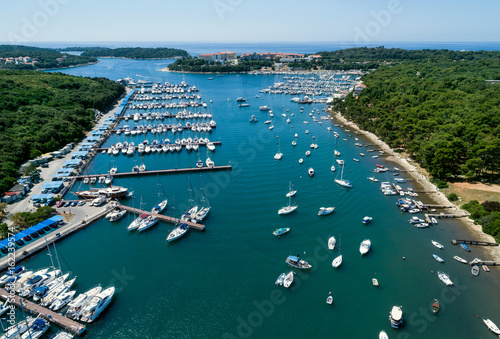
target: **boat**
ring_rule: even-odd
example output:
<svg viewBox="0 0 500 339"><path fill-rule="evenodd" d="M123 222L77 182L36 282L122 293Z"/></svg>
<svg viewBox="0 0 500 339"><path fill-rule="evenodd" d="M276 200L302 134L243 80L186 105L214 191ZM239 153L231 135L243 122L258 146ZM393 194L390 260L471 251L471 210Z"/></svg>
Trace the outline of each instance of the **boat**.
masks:
<svg viewBox="0 0 500 339"><path fill-rule="evenodd" d="M333 236L329 238L328 242L328 246L329 250L333 250L334 249L336 244L336 240L334 236Z"/></svg>
<svg viewBox="0 0 500 339"><path fill-rule="evenodd" d="M299 160L299 164L302 164L304 160L302 159L304 158L300 158Z"/></svg>
<svg viewBox="0 0 500 339"><path fill-rule="evenodd" d="M140 227L142 223L142 222L150 215L146 213L142 213L135 219L134 220L127 228L128 231L134 230Z"/></svg>
<svg viewBox="0 0 500 339"><path fill-rule="evenodd" d="M55 270L41 275L37 275L32 278L25 283L22 288L17 291L19 296L28 298L32 296L36 288L47 284L53 280L59 275L60 271L59 270Z"/></svg>
<svg viewBox="0 0 500 339"><path fill-rule="evenodd" d="M444 249L444 246L438 242L433 240L431 240L431 243L436 247L440 249Z"/></svg>
<svg viewBox="0 0 500 339"><path fill-rule="evenodd" d="M471 252L470 248L464 243L460 243L460 246L465 250L468 252Z"/></svg>
<svg viewBox="0 0 500 339"><path fill-rule="evenodd" d="M110 222L112 222L116 221L120 219L126 214L126 210L120 210L116 212L109 218Z"/></svg>
<svg viewBox="0 0 500 339"><path fill-rule="evenodd" d="M373 286L378 287L379 285L379 283L377 279L376 278L372 278L372 282Z"/></svg>
<svg viewBox="0 0 500 339"><path fill-rule="evenodd" d="M454 256L453 258L459 262L466 264L468 263L467 260L464 259L458 256Z"/></svg>
<svg viewBox="0 0 500 339"><path fill-rule="evenodd" d="M500 330L496 325L494 322L489 319L483 317L483 322L487 327L488 329L497 335L499 335L500 337Z"/></svg>
<svg viewBox="0 0 500 339"><path fill-rule="evenodd" d="M160 202L152 208L151 212L155 214L159 214L167 207L168 199L165 199Z"/></svg>
<svg viewBox="0 0 500 339"><path fill-rule="evenodd" d="M6 273L0 277L0 285L5 285L6 283L11 277L16 276L21 274L26 270L24 266L15 266L15 267L8 270L7 273Z"/></svg>
<svg viewBox="0 0 500 339"><path fill-rule="evenodd" d="M269 111L270 109L271 108L265 105L264 106L260 106L259 109L261 111Z"/></svg>
<svg viewBox="0 0 500 339"><path fill-rule="evenodd" d="M283 207L279 209L278 214L281 215L289 214L295 211L298 207L298 205L291 205L291 196L289 196L289 202L288 206Z"/></svg>
<svg viewBox="0 0 500 339"><path fill-rule="evenodd" d="M413 224L414 227L419 228L424 228L429 227L429 224L427 223L420 223L416 224Z"/></svg>
<svg viewBox="0 0 500 339"><path fill-rule="evenodd" d="M32 325L36 319L28 316L26 320L23 320L5 329L4 330L4 335L0 338L5 339L20 339L22 334L24 334L27 330Z"/></svg>
<svg viewBox="0 0 500 339"><path fill-rule="evenodd" d="M117 199L126 197L128 193L128 188L116 186L113 187L94 189L83 191L74 192L79 198L92 199L99 198L97 197L112 198Z"/></svg>
<svg viewBox="0 0 500 339"><path fill-rule="evenodd" d="M432 254L435 260L441 263L445 262L443 261L445 260L435 254Z"/></svg>
<svg viewBox="0 0 500 339"><path fill-rule="evenodd" d="M76 279L76 277L60 285L43 298L41 300L40 304L45 307L51 305L61 293L63 293L69 290L74 283Z"/></svg>
<svg viewBox="0 0 500 339"><path fill-rule="evenodd" d="M305 152L305 155L308 156L312 153L308 150L308 151Z"/></svg>
<svg viewBox="0 0 500 339"><path fill-rule="evenodd" d="M247 103L243 103L238 105L240 106L238 107L248 107L251 105Z"/></svg>
<svg viewBox="0 0 500 339"><path fill-rule="evenodd" d="M33 301L37 301L46 296L50 293L55 290L62 284L64 284L65 280L69 277L69 273L66 274L58 278L43 286L38 287L34 290L33 297Z"/></svg>
<svg viewBox="0 0 500 339"><path fill-rule="evenodd" d="M313 168L311 166L308 170L308 175L311 177L313 177L315 173Z"/></svg>
<svg viewBox="0 0 500 339"><path fill-rule="evenodd" d="M287 198L292 197L297 193L297 191L292 189L292 185L290 181L289 190L289 191L286 195Z"/></svg>
<svg viewBox="0 0 500 339"><path fill-rule="evenodd" d="M208 142L206 145L207 149L210 151L214 152L215 150L215 146L213 142Z"/></svg>
<svg viewBox="0 0 500 339"><path fill-rule="evenodd" d="M425 222L425 220L418 218L420 217L414 216L409 220L409 223L413 224L417 224Z"/></svg>
<svg viewBox="0 0 500 339"><path fill-rule="evenodd" d="M367 224L372 223L370 222L374 219L372 217L366 216L362 219L362 223Z"/></svg>
<svg viewBox="0 0 500 339"><path fill-rule="evenodd" d="M478 276L480 271L478 266L477 265L473 265L471 271L471 272L474 276Z"/></svg>
<svg viewBox="0 0 500 339"><path fill-rule="evenodd" d="M359 159L355 158L353 158L354 163L355 162L359 162Z"/></svg>
<svg viewBox="0 0 500 339"><path fill-rule="evenodd" d="M206 163L207 167L212 168L214 167L214 161L213 161L208 157L207 156Z"/></svg>
<svg viewBox="0 0 500 339"><path fill-rule="evenodd" d="M432 310L433 314L434 314L438 313L440 309L440 305L438 300L436 299L434 299L434 303L432 305Z"/></svg>
<svg viewBox="0 0 500 339"><path fill-rule="evenodd" d="M370 249L371 245L371 241L368 239L366 239L361 242L359 250L360 250L361 255L365 255Z"/></svg>
<svg viewBox="0 0 500 339"><path fill-rule="evenodd" d="M389 339L389 338L386 332L382 330L379 334L379 339Z"/></svg>
<svg viewBox="0 0 500 339"><path fill-rule="evenodd" d="M403 318L402 306L393 306L392 310L391 310L389 318L391 327L398 329L402 326Z"/></svg>
<svg viewBox="0 0 500 339"><path fill-rule="evenodd" d="M167 242L170 242L175 240L185 235L189 229L188 225L184 223L182 223L180 224L170 232L166 239Z"/></svg>
<svg viewBox="0 0 500 339"><path fill-rule="evenodd" d="M336 168L335 169L334 163L331 167L331 171L334 172L335 172Z"/></svg>
<svg viewBox="0 0 500 339"><path fill-rule="evenodd" d="M286 274L284 273L282 273L278 278L275 283L275 284L279 286L283 285Z"/></svg>
<svg viewBox="0 0 500 339"><path fill-rule="evenodd" d="M483 264L482 267L485 272L490 272L490 270L487 265Z"/></svg>
<svg viewBox="0 0 500 339"><path fill-rule="evenodd" d="M51 337L51 339L71 339L75 336L67 332L63 331L60 331L62 332L58 332L54 337Z"/></svg>
<svg viewBox="0 0 500 339"><path fill-rule="evenodd" d="M367 177L367 179L373 182L378 182L379 180L373 177Z"/></svg>
<svg viewBox="0 0 500 339"><path fill-rule="evenodd" d="M318 216L328 215L333 213L335 208L336 207L320 207L318 214Z"/></svg>
<svg viewBox="0 0 500 339"><path fill-rule="evenodd" d="M341 248L341 244L339 240L339 254L332 262L332 267L337 268L341 265L342 261L342 255L340 254ZM341 238L340 239L341 241Z"/></svg>
<svg viewBox="0 0 500 339"><path fill-rule="evenodd" d="M158 218L154 216L150 215L148 215L142 222L138 228L137 230L140 232L141 232L151 227L157 223L158 222Z"/></svg>
<svg viewBox="0 0 500 339"><path fill-rule="evenodd" d="M335 183L343 187L352 188L352 183L351 185L350 181L343 179L343 174L344 168L345 166L341 166L341 172L340 179L336 178L335 180L334 178ZM342 160L342 165L343 165L343 161Z"/></svg>
<svg viewBox="0 0 500 339"><path fill-rule="evenodd" d="M60 294L54 301L50 306L50 310L57 311L68 304L73 298L76 293L76 289L71 291L67 291Z"/></svg>
<svg viewBox="0 0 500 339"><path fill-rule="evenodd" d="M308 269L312 267L310 264L303 260L299 258L299 255L295 256L288 256L286 260L286 263L290 266L300 269Z"/></svg>
<svg viewBox="0 0 500 339"><path fill-rule="evenodd" d="M102 286L97 286L77 296L76 298L69 302L68 306L68 310L66 312L65 316L71 319L75 318L85 307L90 301L91 299L102 291Z"/></svg>
<svg viewBox="0 0 500 339"><path fill-rule="evenodd" d="M432 223L434 224L438 224L438 222L436 218L432 217L431 220Z"/></svg>
<svg viewBox="0 0 500 339"><path fill-rule="evenodd" d="M41 337L49 328L50 327L50 323L46 320L41 318L36 318L29 328L19 337L22 339L37 339Z"/></svg>
<svg viewBox="0 0 500 339"><path fill-rule="evenodd" d="M294 278L294 273L295 272L291 271L285 276L283 283L283 286L288 289L293 282Z"/></svg>
<svg viewBox="0 0 500 339"><path fill-rule="evenodd" d="M88 305L84 309L80 318L81 321L89 323L94 321L109 304L111 301L115 291L115 287L109 287L98 294L92 298Z"/></svg>
<svg viewBox="0 0 500 339"><path fill-rule="evenodd" d="M452 286L453 284L453 282L452 282L447 274L441 271L438 271L438 276L441 281L446 285L448 286Z"/></svg>
<svg viewBox="0 0 500 339"><path fill-rule="evenodd" d="M326 300L326 303L330 305L333 303L333 295L332 297L331 292L329 292L329 295Z"/></svg>
<svg viewBox="0 0 500 339"><path fill-rule="evenodd" d="M249 118L249 122L254 123L258 122L258 119L254 116L256 115L252 115L250 119Z"/></svg>
<svg viewBox="0 0 500 339"><path fill-rule="evenodd" d="M273 233L273 235L277 236L278 237L289 232L292 229L288 228L280 228L276 229Z"/></svg>

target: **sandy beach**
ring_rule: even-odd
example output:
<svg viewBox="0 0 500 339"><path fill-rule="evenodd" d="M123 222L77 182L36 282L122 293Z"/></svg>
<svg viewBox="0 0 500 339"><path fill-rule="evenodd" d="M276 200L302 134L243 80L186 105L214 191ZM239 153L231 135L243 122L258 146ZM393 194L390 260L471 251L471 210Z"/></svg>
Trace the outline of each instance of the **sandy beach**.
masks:
<svg viewBox="0 0 500 339"><path fill-rule="evenodd" d="M427 192L436 192L426 195L436 204L451 206L455 207L452 209L446 209L445 213L461 212L462 213L467 211L459 209L459 206L448 200L446 196L430 181L429 177L424 174L425 170L420 167L398 153L393 151L386 143L381 140L373 133L360 129L357 124L348 120L338 112L330 111L334 119L344 126L367 138L372 144L376 145L378 150L383 150L386 155L384 158L397 164L397 167L405 171L415 181ZM465 227L470 234L471 240L478 240L490 242L495 242L495 239L491 236L482 232L482 226L474 224L473 220L469 218L457 218L456 222ZM488 246L480 248L488 253L488 257L479 258L485 260L489 260L500 261L500 246Z"/></svg>

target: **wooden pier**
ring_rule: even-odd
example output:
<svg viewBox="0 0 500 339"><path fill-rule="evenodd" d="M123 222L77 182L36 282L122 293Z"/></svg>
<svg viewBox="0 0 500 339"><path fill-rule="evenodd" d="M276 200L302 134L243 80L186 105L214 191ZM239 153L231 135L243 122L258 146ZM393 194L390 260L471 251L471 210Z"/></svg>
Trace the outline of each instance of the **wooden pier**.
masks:
<svg viewBox="0 0 500 339"><path fill-rule="evenodd" d="M141 176L157 174L176 174L190 172L198 172L215 171L232 170L232 165L224 165L226 166L203 167L201 168L193 167L181 169L176 169L158 170L138 172L133 172L115 173L110 176L114 177ZM94 174L74 176L70 177L77 180L81 180L85 178L99 177L103 176L104 178L110 174L105 174Z"/></svg>
<svg viewBox="0 0 500 339"><path fill-rule="evenodd" d="M155 214L148 211L142 210L135 208L119 204L115 204L116 207L119 208L126 210L126 211L138 214L147 213L156 217L160 220L173 224L184 223L188 225L190 229L194 229L200 231L204 231L205 229L205 225L195 223L188 221L181 221L180 219L167 216L160 214Z"/></svg>
<svg viewBox="0 0 500 339"><path fill-rule="evenodd" d="M462 243L469 245L486 246L499 246L499 244L498 243L494 243L482 241L472 240L464 240L452 239L451 243L454 245L456 245Z"/></svg>
<svg viewBox="0 0 500 339"><path fill-rule="evenodd" d="M480 266L484 265L489 266L500 266L500 262L488 261L476 260L474 260L468 263L470 264L468 265L472 266L476 265Z"/></svg>
<svg viewBox="0 0 500 339"><path fill-rule="evenodd" d="M431 218L433 218L433 217L437 219L444 218L460 218L467 217L470 215L468 214L463 213L461 214L449 214L442 213L438 214L425 214L425 218L426 222L430 223L431 222Z"/></svg>
<svg viewBox="0 0 500 339"><path fill-rule="evenodd" d="M111 148L107 147L109 148L97 148L97 151L99 152L106 151L107 151ZM220 146L221 145L221 141L213 141L212 143L216 146ZM204 143L191 143L191 145L197 144L199 146L205 146L208 144ZM186 144L180 144L181 147L184 148L188 145ZM139 146L135 146L134 147L137 151L138 147ZM171 145L176 146L176 144L168 144ZM157 152L151 152L153 154ZM120 153L121 155L121 150Z"/></svg>
<svg viewBox="0 0 500 339"><path fill-rule="evenodd" d="M60 314L51 310L36 304L30 301L20 297L16 295L12 295L4 289L0 288L0 296L5 300L9 299L11 303L15 304L15 305L24 309L24 311L32 314L39 315L43 318L72 333L81 336L86 330L86 326L83 325Z"/></svg>

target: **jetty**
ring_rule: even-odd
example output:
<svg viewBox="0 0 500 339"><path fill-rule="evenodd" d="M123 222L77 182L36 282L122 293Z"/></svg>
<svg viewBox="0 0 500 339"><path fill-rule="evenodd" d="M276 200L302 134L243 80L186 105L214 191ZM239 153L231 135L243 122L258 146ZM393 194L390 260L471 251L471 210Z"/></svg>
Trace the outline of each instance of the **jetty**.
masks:
<svg viewBox="0 0 500 339"><path fill-rule="evenodd" d="M497 243L493 243L484 241L470 240L464 240L452 239L451 243L454 245L460 244L463 243L468 245L487 246L499 246L499 244Z"/></svg>
<svg viewBox="0 0 500 339"><path fill-rule="evenodd" d="M442 213L438 214L424 214L426 222L431 223L431 218L433 218L433 217L437 219L444 218L458 218L467 217L470 215L468 214L463 213L459 214L448 214Z"/></svg>
<svg viewBox="0 0 500 339"><path fill-rule="evenodd" d="M227 170L232 170L232 165L224 165L226 166L203 167L202 168L192 167L180 169L174 168L176 169L158 170L147 171L137 172L128 172L111 174L112 178L113 177L142 176L157 174L176 174L190 172L220 171ZM74 176L71 178L78 180L82 179L87 178L106 176L110 175L110 174L107 173L103 174L94 174Z"/></svg>
<svg viewBox="0 0 500 339"><path fill-rule="evenodd" d="M473 266L476 265L481 266L483 265L488 266L500 266L500 262L490 261L484 261L477 258L470 262L469 261L469 265Z"/></svg>
<svg viewBox="0 0 500 339"><path fill-rule="evenodd" d="M151 212L123 205L122 205L118 203L114 205L117 208L123 209L129 212L135 213L138 214L147 213L153 216L154 216L160 220L173 224L184 223L188 225L190 229L194 229L200 231L204 231L205 229L205 225L201 224L194 223L189 221L181 221L180 219L160 214L151 213Z"/></svg>
<svg viewBox="0 0 500 339"><path fill-rule="evenodd" d="M12 295L4 289L0 287L0 297L4 299L4 300L8 300L15 305L24 309L24 311L32 314L39 315L43 318L72 333L81 336L86 330L86 326L79 323L60 314L49 309L36 304L28 300L23 298L16 295Z"/></svg>

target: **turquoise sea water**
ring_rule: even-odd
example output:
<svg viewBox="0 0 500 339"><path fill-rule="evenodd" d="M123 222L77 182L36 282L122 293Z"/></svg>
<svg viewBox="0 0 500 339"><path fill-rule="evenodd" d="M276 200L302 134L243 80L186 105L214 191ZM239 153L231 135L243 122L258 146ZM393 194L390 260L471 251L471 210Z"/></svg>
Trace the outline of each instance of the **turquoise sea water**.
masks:
<svg viewBox="0 0 500 339"><path fill-rule="evenodd" d="M480 319L483 315L500 324L500 307L495 293L498 289L498 272L482 273L472 278L469 267L451 259L455 254L472 261L474 257L486 259L488 255L473 246L470 254L450 243L451 238L470 237L458 221L444 220L430 229L415 229L406 221L411 217L394 206L397 198L381 195L378 184L366 180L375 164L395 165L383 159L372 159L366 148L355 147L353 138L329 121L317 125L308 114L315 108L322 109L324 105L304 106L304 113L299 113L300 105L290 102L290 96L259 94L258 90L281 80L281 76L227 75L208 80L208 76L159 72L170 60L140 61L105 58L95 65L61 71L74 75L107 77L115 80L123 77L174 83L185 81L200 88L200 94L207 101L217 123L217 128L207 137L223 142L211 156L217 165L233 164L233 171L190 175L186 174L117 179L114 184L126 186L135 192L135 199L125 203L139 207L141 198L144 208L149 209L158 202L159 182L164 186L171 207L174 196L177 215L188 206L190 178L198 198L202 179L212 208L211 215L205 220L206 232L192 231L179 241L167 244L165 239L171 226L162 222L147 231L129 233L126 229L133 217L129 216L115 223L102 220L57 243L65 271L71 269L78 277L76 287L80 293L97 284L117 286L114 300L97 322L88 326L88 338L375 338L382 329L392 338L493 338ZM199 156L184 152L173 154L156 154L143 157L148 169L175 168L194 166ZM140 161L140 157L110 156L100 153L90 165L89 173L104 173L115 164L119 171L127 171ZM286 256L298 254L314 266L309 272L297 272L292 288L275 287L274 283L279 274L291 270L285 263ZM341 188L332 181L337 174L330 171L336 142L346 164L343 177L352 181L354 189ZM276 211L287 203L285 196L290 180L298 191L296 198L299 208L293 215L279 216ZM393 305L402 305L407 326L399 330L391 329L387 318ZM24 262L29 268L49 266L49 258L42 253ZM105 145L125 140L137 142L161 137L149 134L129 138L113 135ZM270 131L264 123L268 114L258 110L259 105L270 105L274 112L274 130ZM437 269L447 272L455 283L455 287L446 287L437 277ZM338 269L331 268L331 261L337 256L340 237L344 264ZM372 248L364 258L359 255L360 241L371 238ZM434 297L440 299L442 310L436 317L431 314L430 307ZM324 217L316 216L320 206L335 206L334 214ZM278 227L291 227L291 232L278 239L271 234ZM319 147L306 159L312 135L316 136ZM337 248L332 252L327 250L327 239L333 235L337 238ZM239 108L235 98L245 96L251 107ZM284 158L280 161L274 161L278 139ZM374 174L382 181L394 181L390 173ZM373 222L365 227L360 220L366 215L373 216ZM445 245L445 251L431 245L431 238ZM339 141L326 129L329 125L341 135ZM441 265L432 258L433 252L446 260ZM290 125L280 115L294 113ZM256 125L247 121L253 113L260 120ZM330 290L334 298L333 306L325 303ZM314 167L316 174L312 179L307 174L308 167ZM373 288L371 280L376 276L381 286ZM298 133L297 146L291 146L294 133ZM206 160L206 151L200 147L201 160ZM430 202L429 197L419 196L423 202ZM304 164L298 164L298 158L304 158Z"/></svg>

